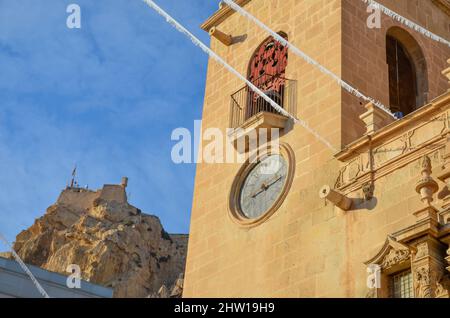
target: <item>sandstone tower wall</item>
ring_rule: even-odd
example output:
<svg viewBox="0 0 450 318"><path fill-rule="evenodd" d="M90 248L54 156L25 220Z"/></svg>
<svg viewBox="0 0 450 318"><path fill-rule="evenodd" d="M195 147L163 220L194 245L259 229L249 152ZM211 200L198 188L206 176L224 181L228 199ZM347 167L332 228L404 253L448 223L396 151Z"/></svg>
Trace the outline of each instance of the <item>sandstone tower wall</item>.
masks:
<svg viewBox="0 0 450 318"><path fill-rule="evenodd" d="M242 228L229 218L229 196L233 181L241 168L241 164L197 164L186 272L184 297L364 297L367 293L367 261L379 251L393 233L406 242L406 231L417 223L416 213L424 206L414 188L423 170L422 156L429 155L434 171L445 164L443 154L450 123L445 120L450 104L447 79L440 73L449 66L444 62L450 57L450 50L408 29L423 49L428 68L428 105L404 119L383 128L369 138L365 133L365 124L358 117L367 110L359 101L346 93L332 80L290 52L285 77L298 81L297 115L342 151L336 155L300 126L296 126L282 134L280 140L292 149L295 159L295 173L291 188L280 208L265 223L249 228ZM387 104L386 33L389 28L399 24L384 16L381 29L368 31L365 23L368 15L361 1L316 0L252 1L237 1L277 32L282 31L288 34L289 40L330 70L367 94ZM210 46L242 74L246 74L251 56L268 35L253 23L237 14L231 14L217 19L215 25L220 31L241 39L229 47L212 37ZM230 95L245 85L211 59L208 65L202 128L216 127L224 129L229 125ZM380 2L450 40L449 17L433 1L387 0ZM325 183L355 201L354 210L344 213L329 202L319 198L319 190ZM435 258L443 259L444 243L437 243ZM441 195L435 205L442 206L445 195ZM416 293L421 294L420 282L415 281ZM441 190L446 185L435 177Z"/></svg>

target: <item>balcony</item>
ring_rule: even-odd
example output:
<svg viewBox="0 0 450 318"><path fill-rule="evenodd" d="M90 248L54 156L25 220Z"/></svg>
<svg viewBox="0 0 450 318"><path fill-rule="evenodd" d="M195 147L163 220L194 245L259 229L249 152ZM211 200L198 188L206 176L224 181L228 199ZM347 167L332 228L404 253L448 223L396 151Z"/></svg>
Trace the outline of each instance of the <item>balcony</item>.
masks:
<svg viewBox="0 0 450 318"><path fill-rule="evenodd" d="M261 127L269 129L274 128L285 129L288 118L275 109L247 85L231 95L230 118L230 128L233 128L232 132L228 137L234 142L243 137L247 136L249 132L254 130L258 131ZM264 75L252 83L279 105L285 109L290 114L296 115L296 99L297 81L278 76Z"/></svg>
<svg viewBox="0 0 450 318"><path fill-rule="evenodd" d="M230 126L232 128L242 128L246 122L250 120L253 117L261 113L267 113L276 114L285 118L266 101L246 85L246 86L231 95ZM296 90L297 82L293 80L289 80L282 77L269 75L264 75L257 80L253 84L264 92L268 96L279 105L283 107L290 114L296 114Z"/></svg>

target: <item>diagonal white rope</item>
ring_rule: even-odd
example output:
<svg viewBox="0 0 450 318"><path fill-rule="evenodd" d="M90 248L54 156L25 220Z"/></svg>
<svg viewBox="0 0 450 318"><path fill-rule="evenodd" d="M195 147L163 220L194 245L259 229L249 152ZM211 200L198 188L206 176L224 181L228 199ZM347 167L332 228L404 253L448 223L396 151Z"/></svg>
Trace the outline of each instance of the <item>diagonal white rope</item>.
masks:
<svg viewBox="0 0 450 318"><path fill-rule="evenodd" d="M42 296L46 298L50 298L46 291L43 288L31 272L26 265L15 251L11 245L4 236L0 233L0 239L8 248L11 252L17 263L19 264L23 271L27 274Z"/></svg>
<svg viewBox="0 0 450 318"><path fill-rule="evenodd" d="M335 80L341 87L357 97L362 99L368 102L371 102L394 118L395 118L394 114L385 106L380 102L370 97L367 97L338 76L323 66L318 62L299 49L288 41L275 32L262 22L235 3L231 0L221 0L230 6L234 10L241 15L252 21L268 33L272 35L278 42L292 50L296 55L300 57L308 63L316 67L323 73L329 76Z"/></svg>
<svg viewBox="0 0 450 318"><path fill-rule="evenodd" d="M151 0L143 0L147 5L153 9L160 15L165 18L167 22L177 29L180 32L188 37L193 43L195 45L199 47L212 58L225 67L229 71L247 84L249 88L260 96L280 113L287 117L291 118L295 123L300 125L313 135L334 152L339 151L334 147L316 131L309 127L309 125L304 121L295 117L289 113L243 76L207 46L203 43L185 28Z"/></svg>
<svg viewBox="0 0 450 318"><path fill-rule="evenodd" d="M376 9L378 9L388 16L398 21L411 29L416 31L436 41L444 44L450 47L450 41L449 41L430 31L410 20L404 17L388 8L377 2L372 0L362 0L363 2Z"/></svg>

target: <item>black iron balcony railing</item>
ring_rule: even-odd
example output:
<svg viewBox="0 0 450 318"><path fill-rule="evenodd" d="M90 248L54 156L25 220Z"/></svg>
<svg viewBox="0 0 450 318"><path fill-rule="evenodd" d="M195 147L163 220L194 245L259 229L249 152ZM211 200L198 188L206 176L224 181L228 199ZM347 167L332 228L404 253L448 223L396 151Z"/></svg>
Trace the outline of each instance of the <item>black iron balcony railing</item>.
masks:
<svg viewBox="0 0 450 318"><path fill-rule="evenodd" d="M243 125L247 120L261 112L268 112L278 114L280 113L269 103L252 90L247 85L231 95L230 128L237 128ZM295 116L296 114L296 99L297 81L284 78L279 76L264 75L252 83L279 105L285 109L289 113Z"/></svg>

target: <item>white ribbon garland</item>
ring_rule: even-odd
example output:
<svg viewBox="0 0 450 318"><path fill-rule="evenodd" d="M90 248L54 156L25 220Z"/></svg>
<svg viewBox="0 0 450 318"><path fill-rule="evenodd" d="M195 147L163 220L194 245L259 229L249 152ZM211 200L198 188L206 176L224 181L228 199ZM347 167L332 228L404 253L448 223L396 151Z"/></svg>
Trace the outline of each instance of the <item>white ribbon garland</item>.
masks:
<svg viewBox="0 0 450 318"><path fill-rule="evenodd" d="M50 298L50 297L31 272L26 265L15 251L11 245L4 236L0 233L0 239L8 248L12 254L17 263L19 264L22 269L29 277L40 293L44 298Z"/></svg>
<svg viewBox="0 0 450 318"><path fill-rule="evenodd" d="M234 10L241 15L252 21L268 33L270 34L279 42L284 46L290 49L298 56L308 63L316 67L323 73L331 77L344 89L355 96L364 100L368 102L372 102L375 106L381 109L387 113L394 118L396 118L392 112L385 106L380 102L370 97L366 96L353 87L338 76L323 66L318 62L296 47L288 41L275 32L262 22L238 5L231 0L221 0L230 6Z"/></svg>
<svg viewBox="0 0 450 318"><path fill-rule="evenodd" d="M300 125L312 134L334 152L338 151L334 146L314 130L304 121L295 117L289 113L248 80L226 62L207 46L203 43L179 23L151 0L143 0L147 5L153 9L160 15L166 19L166 21L181 33L185 35L191 40L193 44L199 47L207 54L232 73L247 84L250 88L252 90L260 96L280 113L287 117L291 118L295 123Z"/></svg>
<svg viewBox="0 0 450 318"><path fill-rule="evenodd" d="M410 20L393 11L377 2L372 0L362 0L363 2L376 9L380 10L385 14L403 24L411 29L416 31L430 38L435 41L442 43L450 47L450 41L447 40L441 37Z"/></svg>

